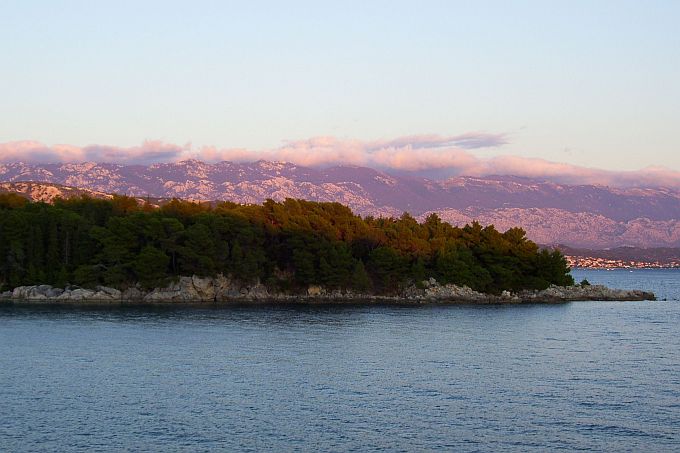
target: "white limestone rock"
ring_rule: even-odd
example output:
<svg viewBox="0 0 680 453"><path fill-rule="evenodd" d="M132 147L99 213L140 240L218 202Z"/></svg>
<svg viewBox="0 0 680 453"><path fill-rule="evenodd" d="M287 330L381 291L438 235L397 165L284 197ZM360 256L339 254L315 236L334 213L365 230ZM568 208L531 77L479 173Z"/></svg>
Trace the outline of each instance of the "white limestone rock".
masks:
<svg viewBox="0 0 680 453"><path fill-rule="evenodd" d="M121 293L120 299L124 301L138 301L143 299L146 294L136 287L132 287L125 290Z"/></svg>
<svg viewBox="0 0 680 453"><path fill-rule="evenodd" d="M215 301L215 289L214 280L211 278L201 278L195 275L191 277L191 283L193 287L192 293L195 293L198 299L202 301Z"/></svg>
<svg viewBox="0 0 680 453"><path fill-rule="evenodd" d="M262 284L258 282L258 283L253 286L248 288L247 297L251 299L265 299L271 297L266 287Z"/></svg>
<svg viewBox="0 0 680 453"><path fill-rule="evenodd" d="M315 285L310 285L307 290L307 295L311 297L316 297L320 296L324 294L324 290L321 286Z"/></svg>

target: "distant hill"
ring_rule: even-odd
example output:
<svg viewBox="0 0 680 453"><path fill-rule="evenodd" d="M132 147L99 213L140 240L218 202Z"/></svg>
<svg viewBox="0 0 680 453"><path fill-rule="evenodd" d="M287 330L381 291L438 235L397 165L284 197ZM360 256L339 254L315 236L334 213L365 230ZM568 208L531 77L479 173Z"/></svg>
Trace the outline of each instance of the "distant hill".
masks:
<svg viewBox="0 0 680 453"><path fill-rule="evenodd" d="M661 264L668 264L680 262L680 248L663 247L651 248L625 247L617 247L612 249L600 250L596 250L570 247L565 245L558 245L555 247L559 249L566 255L578 258L600 258L610 260L617 260L626 262L631 261L657 262Z"/></svg>
<svg viewBox="0 0 680 453"><path fill-rule="evenodd" d="M36 201L48 203L53 203L56 198L68 199L74 197L87 196L97 199L113 199L113 194L87 189L67 186L59 184L42 182L28 181L22 181L18 182L4 182L0 183L0 193L14 193L24 197L32 201ZM157 198L146 198L136 197L139 204L147 202L153 205L157 205L161 200Z"/></svg>
<svg viewBox="0 0 680 453"><path fill-rule="evenodd" d="M48 203L52 203L57 198L68 198L86 195L98 199L110 199L114 196L110 194L87 189L66 186L58 184L28 181L21 181L19 182L4 182L0 183L0 193L15 193L24 197L32 201L40 201Z"/></svg>
<svg viewBox="0 0 680 453"><path fill-rule="evenodd" d="M300 166L291 163L262 161L247 163L224 162L213 164L190 160L174 163L156 164L148 166L92 163L72 164L30 164L16 163L0 165L0 181L12 182L33 181L30 191L47 197L53 188L42 194L34 182L46 182L104 194L115 193L146 197L169 198L174 197L197 200L228 200L244 203L259 203L268 198L280 200L290 197L319 201L337 201L349 206L360 215L397 216L406 211L421 218L435 211L445 220L459 225L476 219L484 224L494 223L500 229L521 225L532 240L542 243L562 243L576 247L605 248L621 246L654 247L680 247L680 192L666 188L622 189L590 185L568 185L511 176L479 177L457 177L439 181L415 177L399 176L364 167L342 166L320 169Z"/></svg>

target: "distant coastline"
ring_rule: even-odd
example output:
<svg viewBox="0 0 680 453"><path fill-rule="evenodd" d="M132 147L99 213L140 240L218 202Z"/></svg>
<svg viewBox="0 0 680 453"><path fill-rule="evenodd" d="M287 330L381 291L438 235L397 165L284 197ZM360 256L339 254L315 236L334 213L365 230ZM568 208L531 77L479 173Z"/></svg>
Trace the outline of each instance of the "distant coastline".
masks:
<svg viewBox="0 0 680 453"><path fill-rule="evenodd" d="M574 257L566 255L565 257L570 267L574 268L591 269L604 269L608 270L619 269L680 269L680 262L663 263L659 262L635 261L609 260L597 257Z"/></svg>

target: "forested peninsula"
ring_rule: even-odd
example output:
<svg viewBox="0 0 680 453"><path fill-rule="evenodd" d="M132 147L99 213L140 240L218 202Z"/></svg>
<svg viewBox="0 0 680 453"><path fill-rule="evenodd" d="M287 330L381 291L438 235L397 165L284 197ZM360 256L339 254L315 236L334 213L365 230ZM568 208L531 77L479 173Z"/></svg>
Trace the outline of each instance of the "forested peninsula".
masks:
<svg viewBox="0 0 680 453"><path fill-rule="evenodd" d="M574 284L564 257L559 251L541 249L526 237L522 229L516 227L501 233L492 226L483 227L477 223L458 228L442 221L433 213L422 224L406 213L399 218L362 218L341 204L287 199L283 202L267 201L261 205L222 202L217 204L190 202L174 199L157 207L123 195L106 200L83 197L56 200L53 204L31 202L13 194L2 194L0 198L0 284L3 292L36 284L48 288L105 288L109 291L129 291L133 294L146 294L153 289L179 287L187 281L238 282L240 286L259 287L266 293L290 296L322 294L360 294L395 298L408 289L425 291L434 287L464 288L477 294L500 295Z"/></svg>

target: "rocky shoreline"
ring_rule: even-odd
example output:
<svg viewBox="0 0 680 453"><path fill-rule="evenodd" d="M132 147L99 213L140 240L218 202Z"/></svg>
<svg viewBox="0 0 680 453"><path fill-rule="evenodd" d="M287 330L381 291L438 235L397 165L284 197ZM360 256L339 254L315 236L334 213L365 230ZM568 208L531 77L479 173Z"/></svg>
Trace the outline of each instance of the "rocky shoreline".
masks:
<svg viewBox="0 0 680 453"><path fill-rule="evenodd" d="M552 286L542 291L524 291L513 293L505 291L499 295L481 293L464 286L441 285L432 278L407 288L396 296L381 296L358 293L346 290L328 290L319 286L310 286L304 294L273 293L260 283L246 285L221 275L217 277L182 277L167 286L146 291L137 286L122 290L101 286L91 289L71 286L63 289L45 285L21 286L0 294L0 302L20 304L25 303L96 305L152 305L183 304L192 305L272 303L287 303L318 304L322 303L393 304L457 303L476 304L556 303L574 301L631 301L656 300L654 293L638 290L627 290L613 289L600 285L593 285L564 287Z"/></svg>

